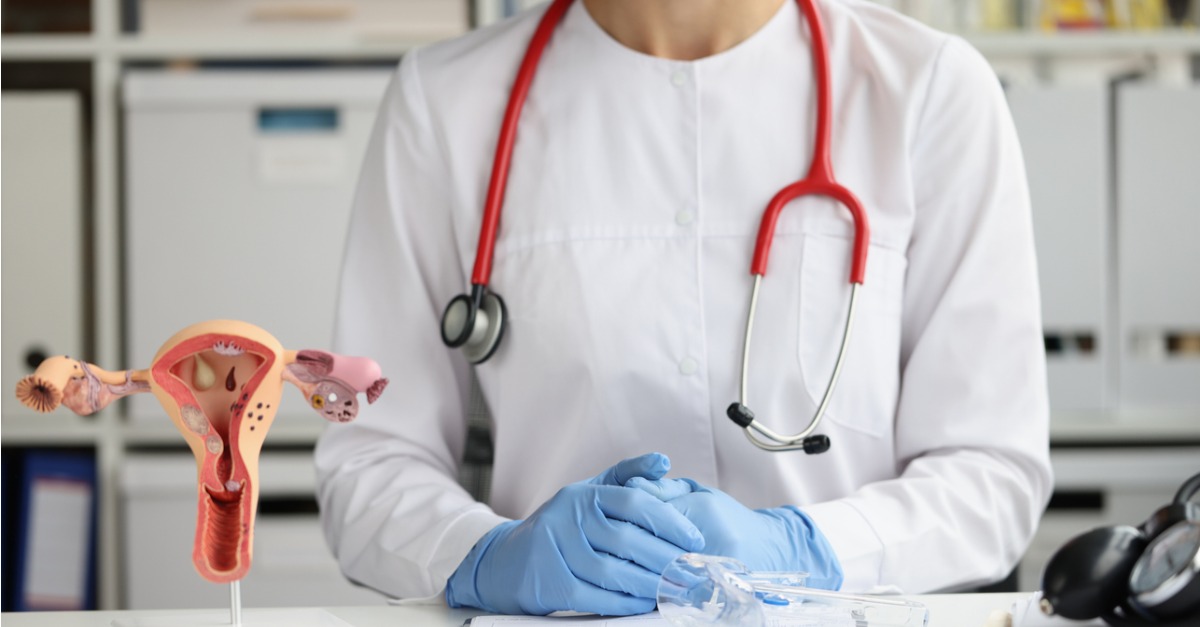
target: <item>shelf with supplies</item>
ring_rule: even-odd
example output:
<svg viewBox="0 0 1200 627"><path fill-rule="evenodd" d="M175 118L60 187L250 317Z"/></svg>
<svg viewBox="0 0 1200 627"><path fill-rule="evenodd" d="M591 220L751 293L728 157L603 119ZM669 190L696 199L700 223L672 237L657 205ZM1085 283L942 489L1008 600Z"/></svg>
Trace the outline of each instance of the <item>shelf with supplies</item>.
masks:
<svg viewBox="0 0 1200 627"><path fill-rule="evenodd" d="M991 62L1002 79L1008 84L1104 84L1116 77L1134 75L1150 78L1162 84L1184 85L1194 81L1200 66L1200 32L1194 29L1170 29L1151 31L1105 30L1069 32L1011 31L974 32L961 34Z"/></svg>
<svg viewBox="0 0 1200 627"><path fill-rule="evenodd" d="M435 36L402 38L344 35L318 38L294 35L216 37L202 34L174 35L122 34L112 38L102 38L88 34L5 34L2 38L3 57L8 61L85 60L100 54L110 54L125 60L218 59L309 59L313 58L348 59L387 57L399 58L406 50L442 39ZM986 55L1007 56L1055 56L1200 54L1200 31L1193 29L1171 29L1159 31L1096 31L1055 33L1022 31L965 32L959 34Z"/></svg>
<svg viewBox="0 0 1200 627"><path fill-rule="evenodd" d="M1051 445L1057 447L1145 445L1152 446L1166 445L1200 447L1200 410L1122 410L1107 412L1056 410L1052 412L1050 428Z"/></svg>
<svg viewBox="0 0 1200 627"><path fill-rule="evenodd" d="M1171 29L1158 31L1094 31L1050 33L1046 32L1004 31L961 33L964 38L986 55L996 54L1043 55L1148 54L1200 54L1200 31L1193 29Z"/></svg>
<svg viewBox="0 0 1200 627"><path fill-rule="evenodd" d="M89 35L4 35L2 52L6 61L88 60L99 55L110 55L123 61L224 60L256 59L261 60L315 59L326 60L385 59L397 60L405 52L417 46L433 42L436 38L386 39L363 39L352 37L324 38L316 39L297 36L215 38L210 36L123 35L106 41Z"/></svg>
<svg viewBox="0 0 1200 627"><path fill-rule="evenodd" d="M4 447L15 446L25 447L34 446L94 446L99 442L106 427L94 421L72 415L67 416L65 412L45 417L36 417L27 419L15 418L5 418L3 426L3 443Z"/></svg>

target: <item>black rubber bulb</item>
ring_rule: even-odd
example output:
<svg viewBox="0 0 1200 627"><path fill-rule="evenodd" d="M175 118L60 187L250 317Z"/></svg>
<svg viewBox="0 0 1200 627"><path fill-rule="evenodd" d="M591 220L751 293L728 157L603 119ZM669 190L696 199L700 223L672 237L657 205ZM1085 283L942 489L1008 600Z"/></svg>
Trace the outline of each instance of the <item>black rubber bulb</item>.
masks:
<svg viewBox="0 0 1200 627"><path fill-rule="evenodd" d="M1044 610L1065 618L1083 620L1095 618L1124 602L1129 594L1129 577L1135 563L1149 542L1137 527L1122 525L1097 528L1077 536L1065 544L1051 557L1044 570L1042 584Z"/></svg>

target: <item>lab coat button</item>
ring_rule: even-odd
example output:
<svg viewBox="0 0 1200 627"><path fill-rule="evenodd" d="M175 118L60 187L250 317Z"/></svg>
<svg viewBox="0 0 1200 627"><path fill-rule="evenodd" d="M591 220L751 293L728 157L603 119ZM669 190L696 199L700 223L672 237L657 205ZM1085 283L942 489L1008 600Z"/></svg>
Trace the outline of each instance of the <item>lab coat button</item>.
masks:
<svg viewBox="0 0 1200 627"><path fill-rule="evenodd" d="M682 360L679 365L679 370L682 375L693 375L698 369L698 362L694 359L689 357Z"/></svg>
<svg viewBox="0 0 1200 627"><path fill-rule="evenodd" d="M687 73L683 70L677 70L672 73L671 79L673 86L680 87L687 83L688 78Z"/></svg>
<svg viewBox="0 0 1200 627"><path fill-rule="evenodd" d="M680 211L676 214L675 219L676 223L681 226L685 226L691 224L694 219L694 214L689 210L685 209Z"/></svg>

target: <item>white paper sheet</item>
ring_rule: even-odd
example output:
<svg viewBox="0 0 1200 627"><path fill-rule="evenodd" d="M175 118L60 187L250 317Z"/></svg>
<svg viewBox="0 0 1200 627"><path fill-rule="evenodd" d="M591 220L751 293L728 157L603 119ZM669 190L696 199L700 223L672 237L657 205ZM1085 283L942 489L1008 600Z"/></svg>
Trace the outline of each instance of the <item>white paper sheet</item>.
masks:
<svg viewBox="0 0 1200 627"><path fill-rule="evenodd" d="M25 565L26 583L24 594L27 603L34 607L68 610L82 610L87 594L87 582L92 499L92 488L88 483L54 478L33 480L29 518L29 542Z"/></svg>

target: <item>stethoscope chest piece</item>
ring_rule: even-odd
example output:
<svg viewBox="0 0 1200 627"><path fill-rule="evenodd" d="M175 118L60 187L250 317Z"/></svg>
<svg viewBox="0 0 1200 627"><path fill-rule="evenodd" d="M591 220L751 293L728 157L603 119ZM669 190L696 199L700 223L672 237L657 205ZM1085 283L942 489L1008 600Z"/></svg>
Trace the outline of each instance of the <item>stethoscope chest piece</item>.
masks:
<svg viewBox="0 0 1200 627"><path fill-rule="evenodd" d="M473 364L482 363L492 356L500 344L507 321L507 311L504 302L498 295L475 286L471 296L462 294L454 298L447 306L442 317L441 332L443 343L452 348L461 348L465 357Z"/></svg>

